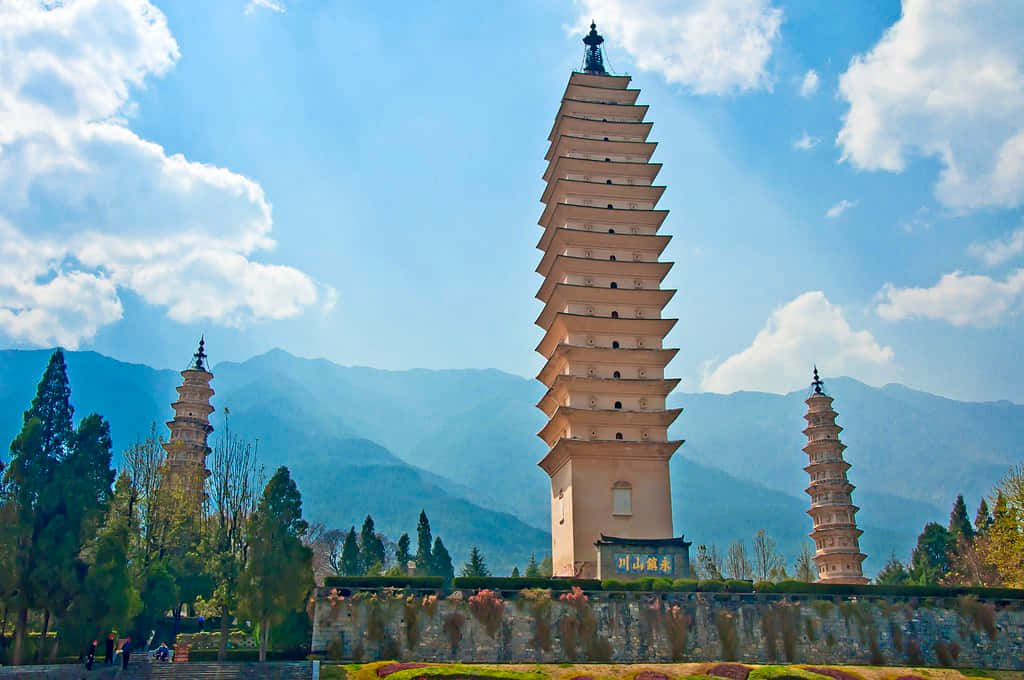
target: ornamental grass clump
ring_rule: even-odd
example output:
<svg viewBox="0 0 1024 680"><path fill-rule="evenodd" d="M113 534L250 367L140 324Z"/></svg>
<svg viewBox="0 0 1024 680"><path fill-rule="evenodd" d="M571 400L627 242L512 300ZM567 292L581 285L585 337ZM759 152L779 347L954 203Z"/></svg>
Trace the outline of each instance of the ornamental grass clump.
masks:
<svg viewBox="0 0 1024 680"><path fill-rule="evenodd" d="M473 615L483 626L488 635L492 638L496 638L497 634L500 629L505 607L505 602L495 590L483 589L468 598L468 606Z"/></svg>
<svg viewBox="0 0 1024 680"><path fill-rule="evenodd" d="M465 618L461 613L456 611L451 613L444 617L442 628L448 640L451 647L451 652L453 656L457 653L459 643L461 642L463 635L463 631L465 624Z"/></svg>
<svg viewBox="0 0 1024 680"><path fill-rule="evenodd" d="M734 616L724 611L717 611L715 615L715 627L718 635L721 648L722 658L727 661L734 661L738 659L739 636Z"/></svg>
<svg viewBox="0 0 1024 680"><path fill-rule="evenodd" d="M958 598L958 613L962 619L972 624L974 628L984 631L990 640L995 640L997 633L995 621L996 617L995 606L991 603L981 603L974 595L965 595Z"/></svg>
<svg viewBox="0 0 1024 680"><path fill-rule="evenodd" d="M692 618L678 605L673 605L667 609L663 620L666 634L669 644L671 657L675 661L681 660L685 654Z"/></svg>
<svg viewBox="0 0 1024 680"><path fill-rule="evenodd" d="M520 591L517 606L524 607L528 609L533 621L533 634L530 641L530 646L548 653L552 647L551 612L552 608L551 591L542 589L525 589Z"/></svg>
<svg viewBox="0 0 1024 680"><path fill-rule="evenodd" d="M415 648L419 642L420 636L420 632L418 619L421 604L420 599L413 595L409 595L405 600L403 604L403 618L407 647L410 651Z"/></svg>

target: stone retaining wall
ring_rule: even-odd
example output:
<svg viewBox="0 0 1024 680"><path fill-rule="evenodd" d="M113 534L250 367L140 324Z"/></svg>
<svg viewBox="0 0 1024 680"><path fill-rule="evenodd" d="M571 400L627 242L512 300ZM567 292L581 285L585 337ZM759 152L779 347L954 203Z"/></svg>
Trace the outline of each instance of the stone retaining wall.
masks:
<svg viewBox="0 0 1024 680"><path fill-rule="evenodd" d="M579 593L565 601L548 597L545 590L498 594L501 599L473 598L471 592L444 594L363 591L354 593L321 587L316 597L312 651L337 659L373 660L391 658L406 660L484 662L646 662L736 660L754 663L774 662L918 665L1024 669L1024 601L980 601L972 597L935 599L705 593Z"/></svg>

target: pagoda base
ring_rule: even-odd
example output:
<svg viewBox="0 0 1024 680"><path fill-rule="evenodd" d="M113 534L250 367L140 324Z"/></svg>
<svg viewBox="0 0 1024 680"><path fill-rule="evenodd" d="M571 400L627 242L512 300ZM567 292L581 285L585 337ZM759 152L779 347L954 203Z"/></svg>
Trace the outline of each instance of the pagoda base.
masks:
<svg viewBox="0 0 1024 680"><path fill-rule="evenodd" d="M691 578L689 551L691 544L682 537L657 539L627 538L606 536L602 534L599 540L595 542L598 557L597 562L597 579L633 580L648 577L655 577L675 579L684 578Z"/></svg>

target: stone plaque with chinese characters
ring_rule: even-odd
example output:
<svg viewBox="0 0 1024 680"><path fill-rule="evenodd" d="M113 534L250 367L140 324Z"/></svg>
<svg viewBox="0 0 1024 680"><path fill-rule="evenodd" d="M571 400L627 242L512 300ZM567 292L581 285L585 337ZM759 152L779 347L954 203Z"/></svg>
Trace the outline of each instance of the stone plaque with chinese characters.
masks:
<svg viewBox="0 0 1024 680"><path fill-rule="evenodd" d="M630 553L616 553L614 557L615 563L615 573L624 574L650 576L674 576L674 555L665 555Z"/></svg>

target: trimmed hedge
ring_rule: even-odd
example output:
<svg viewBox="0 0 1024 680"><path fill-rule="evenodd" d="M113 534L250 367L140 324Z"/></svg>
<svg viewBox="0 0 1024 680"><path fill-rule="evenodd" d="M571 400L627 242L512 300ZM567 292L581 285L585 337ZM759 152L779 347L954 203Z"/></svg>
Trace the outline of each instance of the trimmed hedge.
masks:
<svg viewBox="0 0 1024 680"><path fill-rule="evenodd" d="M808 583L796 581L785 581L777 583L758 583L756 590L760 593L793 594L869 595L880 596L954 597L961 595L972 595L988 599L1024 599L1024 589L989 587L921 585L873 585Z"/></svg>
<svg viewBox="0 0 1024 680"><path fill-rule="evenodd" d="M343 587L352 588L408 588L439 589L444 587L445 581L443 577L425 576L399 576L395 577L383 576L358 576L354 577L338 576L325 577L325 586L339 588Z"/></svg>
<svg viewBox="0 0 1024 680"><path fill-rule="evenodd" d="M267 661L289 661L306 660L307 650L267 650ZM259 649L227 649L226 654L226 662L253 662L259 660ZM218 650L195 650L189 649L189 662L217 662Z"/></svg>
<svg viewBox="0 0 1024 680"><path fill-rule="evenodd" d="M601 581L586 579L514 577L458 577L453 580L453 589L486 589L511 591L532 588L536 588L556 590L570 590L574 585L588 591L601 590Z"/></svg>

